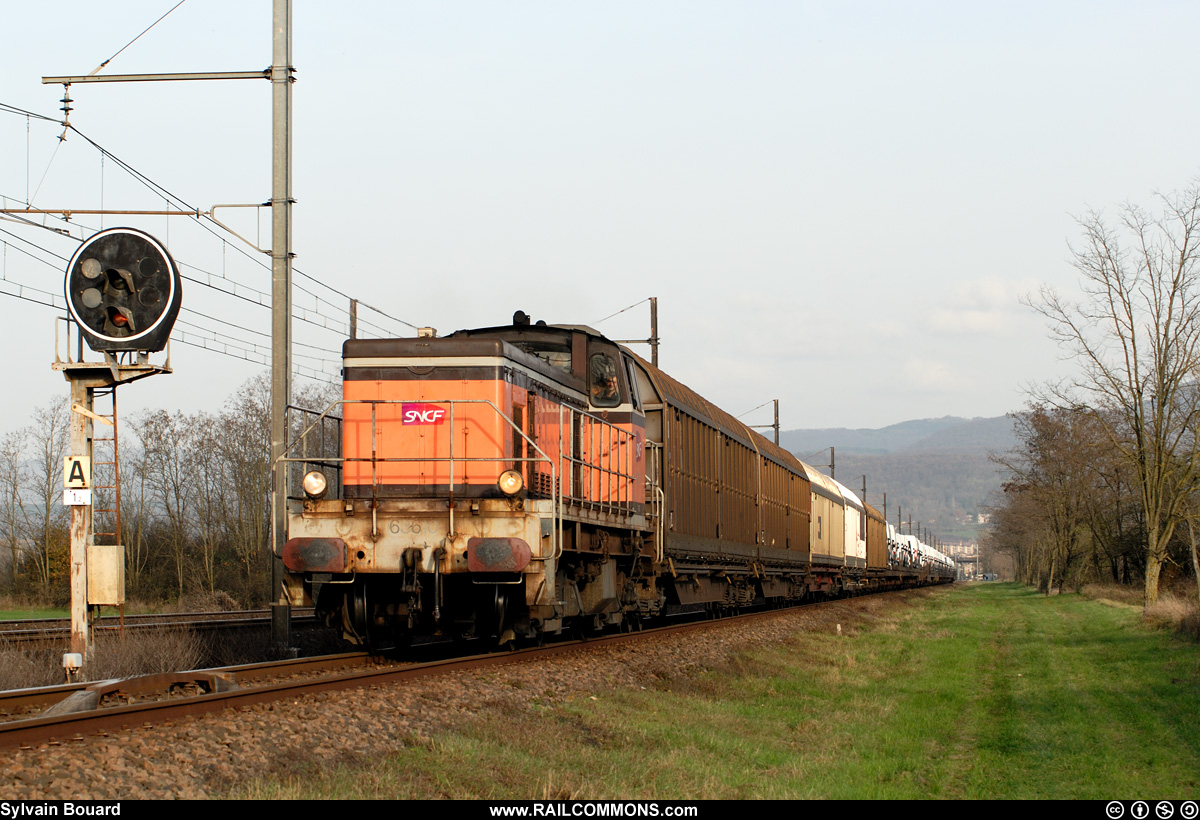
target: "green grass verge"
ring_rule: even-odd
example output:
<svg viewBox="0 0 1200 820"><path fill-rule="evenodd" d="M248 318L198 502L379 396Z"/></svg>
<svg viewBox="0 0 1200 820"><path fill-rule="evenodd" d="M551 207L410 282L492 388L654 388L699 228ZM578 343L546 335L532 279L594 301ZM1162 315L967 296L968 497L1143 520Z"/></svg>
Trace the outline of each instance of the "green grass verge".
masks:
<svg viewBox="0 0 1200 820"><path fill-rule="evenodd" d="M19 620L43 618L65 618L70 616L69 609L49 608L23 609L4 609L0 610L0 620Z"/></svg>
<svg viewBox="0 0 1200 820"><path fill-rule="evenodd" d="M385 759L331 770L305 769L240 785L232 796L304 798L721 798L1090 798L1178 798L1196 796L1200 770L1200 648L1140 626L1140 614L1071 595L1044 597L1016 585L988 584L937 592L867 618L845 634L801 633L787 644L749 650L727 666L639 690L596 693L597 697L481 715L442 735L417 741Z"/></svg>

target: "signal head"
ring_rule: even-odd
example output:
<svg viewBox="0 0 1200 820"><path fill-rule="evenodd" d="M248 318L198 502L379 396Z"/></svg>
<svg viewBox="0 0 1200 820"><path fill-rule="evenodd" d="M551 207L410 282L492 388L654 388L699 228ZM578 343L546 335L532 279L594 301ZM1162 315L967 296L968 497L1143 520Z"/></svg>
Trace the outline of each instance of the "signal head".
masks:
<svg viewBox="0 0 1200 820"><path fill-rule="evenodd" d="M131 228L113 228L95 234L79 247L68 263L65 282L65 295L69 310L89 346L95 351L160 351L165 347L180 307L181 279L176 265L164 246L148 234Z"/></svg>

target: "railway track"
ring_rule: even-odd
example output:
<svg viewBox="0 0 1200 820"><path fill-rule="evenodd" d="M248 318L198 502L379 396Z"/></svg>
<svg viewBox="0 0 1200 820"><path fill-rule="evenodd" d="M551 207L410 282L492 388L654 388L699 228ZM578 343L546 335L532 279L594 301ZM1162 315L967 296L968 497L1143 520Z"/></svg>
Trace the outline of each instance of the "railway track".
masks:
<svg viewBox="0 0 1200 820"><path fill-rule="evenodd" d="M201 631L236 630L270 626L270 614L268 610L125 615L121 616L104 616L93 621L93 631L99 634L142 631L146 630L186 628ZM28 619L0 621L0 641L15 645L67 639L70 633L70 618ZM312 607L292 609L292 621L294 626L304 626L317 623Z"/></svg>
<svg viewBox="0 0 1200 820"><path fill-rule="evenodd" d="M509 651L415 662L385 661L364 652L152 676L146 678L67 685L0 693L0 715L16 716L0 724L0 748L32 748L41 744L61 745L85 738L176 719L313 694L381 684L390 684L484 668L531 662L565 653L586 651L698 629L720 629L727 624L777 616L782 610L766 610L717 621L694 621L629 633L604 635ZM37 717L19 717L39 710Z"/></svg>

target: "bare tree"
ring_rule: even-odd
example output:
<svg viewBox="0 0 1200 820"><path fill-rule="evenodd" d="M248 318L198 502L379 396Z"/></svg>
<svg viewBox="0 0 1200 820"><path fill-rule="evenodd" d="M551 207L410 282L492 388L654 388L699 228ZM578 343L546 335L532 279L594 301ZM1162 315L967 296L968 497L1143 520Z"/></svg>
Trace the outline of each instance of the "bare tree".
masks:
<svg viewBox="0 0 1200 820"><path fill-rule="evenodd" d="M256 570L266 566L268 545L270 478L270 382L264 376L246 381L227 404L218 421L215 431L215 440L224 461L230 489L227 518L232 546L245 577L248 592L253 591L258 580L262 580L260 594L269 596L269 580L256 578Z"/></svg>
<svg viewBox="0 0 1200 820"><path fill-rule="evenodd" d="M159 410L142 414L134 419L133 426L141 442L145 456L143 469L160 512L165 515L163 535L173 565L177 594L182 596L188 573L188 552L195 494L185 454L188 441L195 431L188 417L182 413L172 414Z"/></svg>
<svg viewBox="0 0 1200 820"><path fill-rule="evenodd" d="M57 400L34 410L35 422L25 429L31 444L32 456L29 469L26 475L29 500L23 506L23 515L30 546L28 557L33 563L43 594L49 594L52 581L65 570L68 534L66 524L66 512L62 505L62 469L68 446L69 412L66 400Z"/></svg>
<svg viewBox="0 0 1200 820"><path fill-rule="evenodd" d="M25 461L27 445L26 430L19 430L6 434L0 441L0 536L5 542L8 555L11 591L16 592L18 588L18 575L24 544L24 515L22 499L22 490L25 479Z"/></svg>
<svg viewBox="0 0 1200 820"><path fill-rule="evenodd" d="M144 449L134 447L132 441L122 447L122 480L121 542L124 546L127 585L131 592L142 593L151 559L151 548L148 533L152 517L153 497L148 475L146 455Z"/></svg>
<svg viewBox="0 0 1200 820"><path fill-rule="evenodd" d="M1102 463L1096 452L1101 435L1093 414L1085 410L1034 406L1030 410L1012 415L1019 444L1009 453L993 459L1008 469L1012 477L1003 487L1010 506L1020 497L1025 515L1032 517L1032 544L1039 548L1037 567L1039 586L1047 594L1057 585L1060 592L1089 550L1094 549L1092 534L1098 528L1090 518L1099 511L1088 502L1101 484L1099 469Z"/></svg>
<svg viewBox="0 0 1200 820"><path fill-rule="evenodd" d="M217 427L217 420L209 414L200 412L188 418L188 423L191 433L184 443L181 455L186 459L186 468L192 479L195 542L199 551L200 561L199 571L202 584L210 596L215 593L218 554L228 525L227 512L227 477L222 456L214 445L213 436Z"/></svg>
<svg viewBox="0 0 1200 820"><path fill-rule="evenodd" d="M1046 570L1046 551L1044 547L1046 536L1045 520L1032 493L1020 483L1010 482L1003 487L1003 498L998 505L990 509L991 525L984 538L984 546L989 553L1006 555L1011 559L1016 580L1031 585L1037 584L1041 587L1041 580L1048 577Z"/></svg>
<svg viewBox="0 0 1200 820"><path fill-rule="evenodd" d="M1160 574L1172 535L1182 520L1183 507L1197 481L1197 421L1200 414L1200 398L1193 384L1200 360L1200 185L1195 184L1183 192L1156 196L1162 213L1154 215L1130 203L1121 208L1118 226L1112 228L1095 212L1081 219L1083 246L1072 249L1074 265L1082 276L1083 300L1071 303L1047 287L1033 306L1050 321L1053 335L1079 360L1082 376L1049 392L1059 406L1090 405L1110 444L1131 465L1145 524L1145 607L1157 602Z"/></svg>

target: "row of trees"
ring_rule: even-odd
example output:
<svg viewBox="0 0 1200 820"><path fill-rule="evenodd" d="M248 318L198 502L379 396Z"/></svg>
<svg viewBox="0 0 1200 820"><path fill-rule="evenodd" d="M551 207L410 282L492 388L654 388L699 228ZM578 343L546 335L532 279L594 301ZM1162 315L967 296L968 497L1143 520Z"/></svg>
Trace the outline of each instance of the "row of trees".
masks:
<svg viewBox="0 0 1200 820"><path fill-rule="evenodd" d="M995 459L1009 472L1001 503L994 509L988 547L1011 556L1018 578L1046 591L1089 580L1109 580L1119 583L1141 582L1145 573L1143 510L1135 495L1136 488L1130 467L1109 444L1105 431L1090 408L1061 408L1040 404L1013 416L1020 445Z"/></svg>
<svg viewBox="0 0 1200 820"><path fill-rule="evenodd" d="M1021 445L999 460L1012 474L993 520L992 547L1012 554L1022 577L1048 589L1089 573L1142 584L1147 608L1157 602L1164 567L1177 567L1200 577L1193 534L1200 511L1200 184L1181 192L1159 196L1155 214L1133 205L1122 206L1117 224L1110 224L1095 212L1080 220L1084 241L1071 251L1083 285L1077 302L1046 288L1030 303L1048 319L1054 335L1079 364L1078 377L1044 388L1029 411L1016 417Z"/></svg>
<svg viewBox="0 0 1200 820"><path fill-rule="evenodd" d="M270 383L265 375L242 384L220 413L143 411L121 419L121 542L124 546L127 596L138 599L172 601L196 592L210 599L221 591L246 607L263 603L271 596L269 551L270 517ZM3 589L19 595L57 602L67 601L68 513L61 504L63 459L67 455L68 407L64 399L38 409L32 424L0 438L0 535ZM324 406L330 399L327 391L311 390L300 400L310 406Z"/></svg>

